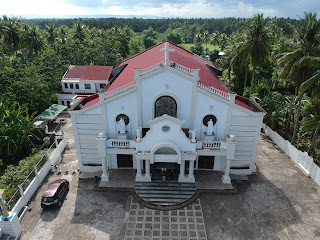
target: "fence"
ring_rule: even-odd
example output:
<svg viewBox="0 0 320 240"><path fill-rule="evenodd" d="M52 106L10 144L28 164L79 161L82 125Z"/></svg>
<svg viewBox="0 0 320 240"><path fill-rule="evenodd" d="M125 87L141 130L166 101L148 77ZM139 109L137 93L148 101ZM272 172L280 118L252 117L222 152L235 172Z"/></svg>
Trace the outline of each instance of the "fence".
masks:
<svg viewBox="0 0 320 240"><path fill-rule="evenodd" d="M294 147L291 143L283 138L275 131L274 131L268 126L264 124L264 130L266 134L282 151L286 153L287 157L288 155L292 161L296 163L298 167L302 170L303 173L312 179L319 185L320 185L320 169L314 162L313 158L310 157L307 152L303 152Z"/></svg>
<svg viewBox="0 0 320 240"><path fill-rule="evenodd" d="M67 145L64 139L62 139L59 144L54 150L53 144L42 158L38 162L33 168L33 169L25 179L18 187L18 189L13 195L8 202L8 206L12 209L11 212L18 214L21 210L29 201L51 169L51 165L55 165L61 158L61 153L63 152Z"/></svg>

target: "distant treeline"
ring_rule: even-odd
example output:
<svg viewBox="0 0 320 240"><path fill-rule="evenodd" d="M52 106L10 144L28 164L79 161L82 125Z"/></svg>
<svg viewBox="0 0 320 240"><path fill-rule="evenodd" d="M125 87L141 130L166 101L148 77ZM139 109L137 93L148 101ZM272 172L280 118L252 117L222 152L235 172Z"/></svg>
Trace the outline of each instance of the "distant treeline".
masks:
<svg viewBox="0 0 320 240"><path fill-rule="evenodd" d="M34 24L38 26L42 29L50 23L54 23L58 27L64 25L71 27L75 20L80 20L84 24L91 28L93 27L101 29L109 29L114 26L129 26L133 31L137 32L141 32L147 29L151 26L155 31L160 32L164 32L170 27L174 29L181 26L190 25L200 25L210 32L217 31L221 33L225 33L229 35L238 30L242 28L247 25L246 19L242 18L222 18L214 19L216 18L206 19L199 18L193 19L170 18L156 19L128 18L81 18L79 19L24 19L23 21L28 24ZM270 18L269 20L276 24L277 26L282 28L285 35L289 35L293 34L293 30L292 25L297 26L300 20L293 19L287 18Z"/></svg>

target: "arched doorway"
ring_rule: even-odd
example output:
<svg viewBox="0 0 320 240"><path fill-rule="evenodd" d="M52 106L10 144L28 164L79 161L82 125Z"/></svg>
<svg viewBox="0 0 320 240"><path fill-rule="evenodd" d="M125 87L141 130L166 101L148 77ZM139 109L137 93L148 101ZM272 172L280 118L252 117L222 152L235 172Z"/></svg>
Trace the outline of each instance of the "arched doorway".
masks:
<svg viewBox="0 0 320 240"><path fill-rule="evenodd" d="M165 114L169 115L173 117L177 117L177 104L174 98L173 98L169 96L162 96L158 98L155 103L155 117L157 117L161 116Z"/></svg>

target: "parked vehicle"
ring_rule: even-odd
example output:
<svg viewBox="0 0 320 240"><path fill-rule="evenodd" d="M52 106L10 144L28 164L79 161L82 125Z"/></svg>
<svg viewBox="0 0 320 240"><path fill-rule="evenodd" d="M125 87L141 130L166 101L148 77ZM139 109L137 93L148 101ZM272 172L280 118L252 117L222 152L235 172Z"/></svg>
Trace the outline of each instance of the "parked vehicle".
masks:
<svg viewBox="0 0 320 240"><path fill-rule="evenodd" d="M60 207L62 204L62 200L64 196L69 189L69 184L68 180L64 179L58 179L48 185L48 189L45 191L44 191L41 202L41 206L42 208L51 207Z"/></svg>

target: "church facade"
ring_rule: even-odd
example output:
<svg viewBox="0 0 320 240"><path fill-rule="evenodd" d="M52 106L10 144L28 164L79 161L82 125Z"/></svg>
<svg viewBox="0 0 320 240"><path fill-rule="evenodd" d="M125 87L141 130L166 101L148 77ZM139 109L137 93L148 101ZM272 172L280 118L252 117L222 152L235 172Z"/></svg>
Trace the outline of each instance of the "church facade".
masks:
<svg viewBox="0 0 320 240"><path fill-rule="evenodd" d="M109 181L108 169L129 168L136 169L136 181L152 181L152 170L161 168L174 169L178 175L178 182L195 182L194 169L205 169L209 171L223 171L222 183L230 183L230 174L252 174L256 169L254 165L263 117L265 114L264 110L253 101L237 95L229 90L219 79L220 70L215 67L213 63L194 54L172 43L165 41L148 49L143 52L123 61L120 65L112 70L107 86L96 94L86 98L82 98L69 109L72 120L80 172L90 172L103 171L101 181Z"/></svg>

